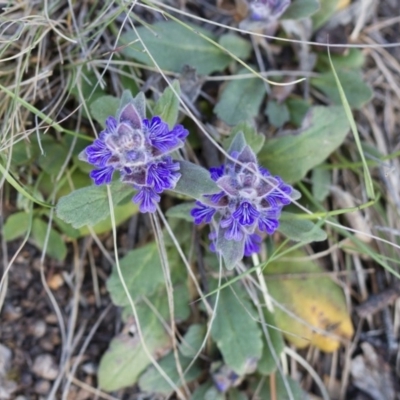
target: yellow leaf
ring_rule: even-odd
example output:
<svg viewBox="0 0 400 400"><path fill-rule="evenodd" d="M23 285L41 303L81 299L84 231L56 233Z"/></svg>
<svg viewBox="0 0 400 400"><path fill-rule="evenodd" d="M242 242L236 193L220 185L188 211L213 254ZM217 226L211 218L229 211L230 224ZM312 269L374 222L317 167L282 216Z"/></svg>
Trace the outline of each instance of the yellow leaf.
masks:
<svg viewBox="0 0 400 400"><path fill-rule="evenodd" d="M314 261L304 260L306 254L301 251L294 251L289 254L294 258L286 261L276 261L269 264L264 271L266 275L267 284L271 294L277 301L289 311L292 315L275 306L275 319L277 327L281 329L287 339L297 347L302 348L312 344L323 351L330 352L335 351L339 346L341 341L350 340L354 332L353 326L347 310L345 299L341 288L327 276L320 276L323 271ZM296 258L301 259L296 262Z"/></svg>
<svg viewBox="0 0 400 400"><path fill-rule="evenodd" d="M345 8L350 4L350 0L339 0L337 7L337 10L341 10Z"/></svg>

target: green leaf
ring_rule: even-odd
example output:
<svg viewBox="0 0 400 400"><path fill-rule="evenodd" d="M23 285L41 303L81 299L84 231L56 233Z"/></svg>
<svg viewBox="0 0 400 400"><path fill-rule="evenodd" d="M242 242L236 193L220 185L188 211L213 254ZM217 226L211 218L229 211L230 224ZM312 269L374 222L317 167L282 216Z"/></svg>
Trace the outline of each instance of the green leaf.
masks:
<svg viewBox="0 0 400 400"><path fill-rule="evenodd" d="M290 122L299 127L301 126L302 122L304 119L311 106L309 102L301 98L293 97L289 97L285 102L286 105L288 109L290 116Z"/></svg>
<svg viewBox="0 0 400 400"><path fill-rule="evenodd" d="M290 239L294 241L308 243L316 241L322 241L326 240L327 236L326 232L321 229L315 224L308 220L296 219L296 215L286 212L282 212L281 218L278 230L284 235Z"/></svg>
<svg viewBox="0 0 400 400"><path fill-rule="evenodd" d="M349 130L349 124L344 111L342 107L327 107L317 106L311 108L305 119L306 126L301 133L295 136L291 135L269 140L266 143L258 156L261 164L268 168L272 174L279 174L287 183L292 183L300 180L314 167L320 164L336 149L342 144Z"/></svg>
<svg viewBox="0 0 400 400"><path fill-rule="evenodd" d="M335 12L337 8L339 0L319 0L320 2L320 8L317 13L314 14L312 18L313 24L313 30L315 31L325 24Z"/></svg>
<svg viewBox="0 0 400 400"><path fill-rule="evenodd" d="M228 33L221 36L218 41L221 46L228 51L237 57L243 59L248 59L250 56L252 51L252 47L249 41L234 33Z"/></svg>
<svg viewBox="0 0 400 400"><path fill-rule="evenodd" d="M268 117L270 123L274 126L279 128L283 126L287 122L289 121L290 116L288 108L285 103L279 103L274 100L270 100L267 104L265 111L265 113Z"/></svg>
<svg viewBox="0 0 400 400"><path fill-rule="evenodd" d="M195 204L194 202L186 202L172 207L167 210L166 215L167 217L183 219L189 222L193 222L193 218L190 214L191 210L194 208Z"/></svg>
<svg viewBox="0 0 400 400"><path fill-rule="evenodd" d="M274 315L267 310L264 310L265 321L267 325L266 327L273 350L273 352L268 342L270 342L266 339L264 331L262 336L263 340L263 349L261 358L258 364L257 369L259 373L265 375L269 375L277 369L277 365L275 359L276 357L279 360L280 355L284 349L285 345L281 332L275 328L276 326L274 318ZM273 353L274 351L275 355L274 359Z"/></svg>
<svg viewBox="0 0 400 400"><path fill-rule="evenodd" d="M246 146L246 142L244 134L242 131L238 131L234 136L231 132L232 139L230 141L229 148L228 146L227 151L230 155L232 152L236 152L240 153Z"/></svg>
<svg viewBox="0 0 400 400"><path fill-rule="evenodd" d="M355 48L351 48L344 54L333 54L331 55L333 66L334 64L335 69L353 69L358 70L364 66L365 62L365 58L364 53L359 49ZM331 71L331 67L328 54L324 53L318 54L318 59L316 67L317 70L323 72L327 71Z"/></svg>
<svg viewBox="0 0 400 400"><path fill-rule="evenodd" d="M24 235L28 231L30 223L31 217L32 216L25 212L18 212L9 216L6 221L3 227L3 237L6 241L10 241L20 237Z"/></svg>
<svg viewBox="0 0 400 400"><path fill-rule="evenodd" d="M261 331L255 314L253 311L253 306L246 293L239 284L235 283L220 291L218 304L216 308L216 315L211 330L211 335L214 341L216 342L226 364L239 375L245 375L248 362L253 359L258 359L261 357L262 347ZM248 314L253 312L253 316Z"/></svg>
<svg viewBox="0 0 400 400"><path fill-rule="evenodd" d="M179 161L180 166L180 170L181 176L175 187L173 191L190 197L198 200L202 200L204 194L211 194L219 192L220 190L214 181L211 179L209 171L204 168L192 163L183 160Z"/></svg>
<svg viewBox="0 0 400 400"><path fill-rule="evenodd" d="M75 228L79 228L85 225L95 225L109 216L110 212L106 185L96 186L94 185L73 191L68 195L59 199L56 210L58 217L71 224ZM128 186L120 182L112 182L110 186L110 192L112 193L113 205L115 206L124 199L133 194L133 190Z"/></svg>
<svg viewBox="0 0 400 400"><path fill-rule="evenodd" d="M49 257L54 258L60 261L64 260L67 254L67 249L65 244L60 234L55 230L51 227L46 248L46 253ZM47 232L49 224L38 218L34 218L32 226L32 238L37 247L42 250L44 249Z"/></svg>
<svg viewBox="0 0 400 400"><path fill-rule="evenodd" d="M106 119L110 116L115 116L117 112L120 102L120 100L113 96L107 95L99 98L94 101L90 106L90 112L93 119L96 120L104 129Z"/></svg>
<svg viewBox="0 0 400 400"><path fill-rule="evenodd" d="M114 207L114 216L115 224L117 227L127 220L139 211L137 204L136 204L131 201L129 201L124 204L120 204ZM97 235L111 231L112 227L112 223L111 216L108 216L107 218L99 222L92 227L92 229ZM79 229L79 237L85 236L90 234L90 229L86 226L84 226Z"/></svg>
<svg viewBox="0 0 400 400"><path fill-rule="evenodd" d="M325 200L330 191L331 179L331 172L329 169L317 167L313 169L312 174L312 190L313 196L317 201L321 202Z"/></svg>
<svg viewBox="0 0 400 400"><path fill-rule="evenodd" d="M192 324L189 328L185 334L182 343L180 343L179 348L180 353L184 356L190 358L195 356L200 348L203 342L206 333L206 329L205 325L201 324Z"/></svg>
<svg viewBox="0 0 400 400"><path fill-rule="evenodd" d="M76 239L80 238L83 235L81 235L79 230L74 228L68 223L59 218L55 215L54 218L54 222L57 226L60 231L69 238ZM46 212L47 217L50 213Z"/></svg>
<svg viewBox="0 0 400 400"><path fill-rule="evenodd" d="M337 73L348 102L351 108L359 109L372 98L373 92L371 88L367 85L363 79L361 71L349 70L338 70ZM311 85L317 88L322 92L335 104L342 104L341 98L337 82L333 73L331 72L326 72L317 77L311 79L310 81Z"/></svg>
<svg viewBox="0 0 400 400"><path fill-rule="evenodd" d="M189 318L190 314L190 309L189 305L191 300L188 288L186 282L182 283L182 282L178 283L174 282L174 295L173 299L174 307L174 316L176 321L180 322L184 321ZM167 294L164 290L164 294L161 294L164 299L167 299ZM171 264L171 262L169 267L173 267Z"/></svg>
<svg viewBox="0 0 400 400"><path fill-rule="evenodd" d="M177 121L179 109L179 96L181 92L180 85L178 80L173 80L172 85L176 93L176 95L170 87L166 88L156 104L154 110L154 115L160 116L163 121L167 123L170 129L173 128Z"/></svg>
<svg viewBox="0 0 400 400"><path fill-rule="evenodd" d="M58 174L62 166L65 162L65 158L68 152L68 149L60 143L53 141L44 141L42 144L44 154L38 155L37 161L39 165L43 171L50 175L54 175ZM53 187L54 190L54 184Z"/></svg>
<svg viewBox="0 0 400 400"><path fill-rule="evenodd" d="M229 390L229 400L248 400L248 399L247 395L243 392L240 392L238 389L234 388Z"/></svg>
<svg viewBox="0 0 400 400"><path fill-rule="evenodd" d="M275 381L275 392L276 394L275 399L286 399L301 400L305 400L309 399L308 395L303 391L299 384L295 381L289 376L285 376L284 380L285 379L289 388L291 395L288 394L288 389L280 373L276 373L274 377ZM258 398L265 400L272 400L270 382L271 377L265 381L264 385L260 388L257 387L258 391Z"/></svg>
<svg viewBox="0 0 400 400"><path fill-rule="evenodd" d="M104 90L98 83L99 79L97 74L92 70L90 70L85 66L82 68L76 64L76 67L73 66L74 79L70 80L70 94L73 95L80 105L82 102L82 96L88 106L100 97L105 94ZM83 116L87 118L87 115L85 107L82 107Z"/></svg>
<svg viewBox="0 0 400 400"><path fill-rule="evenodd" d="M124 387L130 386L136 383L140 374L144 371L151 362L141 344L139 334L135 333L134 338L126 334L122 334L112 340L109 348L105 353L102 358L99 366L98 377L100 387L105 390L110 391L118 390ZM144 339L149 352L155 357L159 356L169 350L172 344L170 338L158 316L154 311L163 308L166 301L161 296L155 299L153 306L154 309L144 303L140 303L137 307L138 316Z"/></svg>
<svg viewBox="0 0 400 400"><path fill-rule="evenodd" d="M211 382L208 381L202 384L203 385L198 386L192 394L191 400L226 400L224 394L215 390L215 396L209 395L208 394L210 390L215 389L215 388Z"/></svg>
<svg viewBox="0 0 400 400"><path fill-rule="evenodd" d="M209 75L213 72L220 71L226 68L232 60L230 56L210 42L199 35L201 34L215 41L216 37L208 31L195 25L187 24L189 27L185 27L178 23L173 21L161 21L149 26L137 28L138 35L144 43L146 47L161 69L176 72L180 72L185 65L189 65L195 68L199 74ZM122 35L120 43L123 48L122 53L126 56L137 60L149 66L154 66L153 62L144 49L134 31L132 31ZM191 31L190 26L195 32Z"/></svg>
<svg viewBox="0 0 400 400"><path fill-rule="evenodd" d="M170 395L173 391L170 385L153 365L139 378L139 386L141 390L148 393ZM159 361L159 365L163 369L165 373L178 387L182 386L176 365L176 361L173 353L171 352ZM184 376L186 382L188 383L198 378L203 373L197 362L195 362ZM192 360L181 356L180 355L179 359L183 372L188 367Z"/></svg>
<svg viewBox="0 0 400 400"><path fill-rule="evenodd" d="M164 277L157 246L154 242L152 243L131 251L124 257L120 261L120 267L122 275L131 297L134 301L138 300L141 296L151 296L157 288L162 285L164 281ZM119 306L127 306L130 304L120 280L120 278L116 268L113 269L112 273L107 282L107 288L114 303Z"/></svg>
<svg viewBox="0 0 400 400"><path fill-rule="evenodd" d="M281 19L300 19L309 17L314 14L320 9L320 5L318 0L294 0L283 15L282 15Z"/></svg>
<svg viewBox="0 0 400 400"><path fill-rule="evenodd" d="M224 149L230 149L232 142L237 136L239 132L242 132L243 136L244 143L238 152L243 149L246 144L257 154L261 149L265 141L265 136L261 134L258 134L254 127L247 122L241 122L233 128L232 128L231 132L228 138L224 142Z"/></svg>
<svg viewBox="0 0 400 400"><path fill-rule="evenodd" d="M238 79L230 81L225 87L219 100L214 110L218 117L226 123L230 125L235 125L243 121L251 119L259 113L259 109L264 97L266 90L263 82L258 78L249 78L245 79ZM248 70L243 68L238 72L238 78L242 74L248 73Z"/></svg>

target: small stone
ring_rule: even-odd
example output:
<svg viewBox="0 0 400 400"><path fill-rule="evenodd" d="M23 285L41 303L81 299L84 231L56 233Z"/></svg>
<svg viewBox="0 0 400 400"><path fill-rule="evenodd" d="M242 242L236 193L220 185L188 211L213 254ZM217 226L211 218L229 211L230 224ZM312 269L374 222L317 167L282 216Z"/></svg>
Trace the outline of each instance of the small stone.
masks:
<svg viewBox="0 0 400 400"><path fill-rule="evenodd" d="M47 279L48 286L53 290L57 290L58 289L64 284L64 280L61 274L55 274L53 275Z"/></svg>
<svg viewBox="0 0 400 400"><path fill-rule="evenodd" d="M39 338L43 337L46 332L47 325L46 324L43 320L38 320L32 325L31 329L31 333L34 337Z"/></svg>
<svg viewBox="0 0 400 400"><path fill-rule="evenodd" d="M93 362L89 362L87 363L86 363L81 366L81 370L88 375L95 375L97 372L97 367Z"/></svg>
<svg viewBox="0 0 400 400"><path fill-rule="evenodd" d="M0 342L0 376L4 376L8 373L7 372L10 367L12 355L12 351L7 347L3 345Z"/></svg>
<svg viewBox="0 0 400 400"><path fill-rule="evenodd" d="M53 380L57 377L59 372L58 367L55 363L51 355L47 354L43 354L36 357L33 364L32 371L38 376L45 379L49 380Z"/></svg>
<svg viewBox="0 0 400 400"><path fill-rule="evenodd" d="M40 395L46 395L50 391L51 385L49 381L45 380L40 380L35 384L34 389L35 393L39 394Z"/></svg>
<svg viewBox="0 0 400 400"><path fill-rule="evenodd" d="M14 321L18 319L22 316L22 311L21 307L12 305L13 304L6 304L4 310L3 316L5 321L9 321L10 322Z"/></svg>
<svg viewBox="0 0 400 400"><path fill-rule="evenodd" d="M53 313L48 314L45 318L45 322L49 324L56 325L58 324L58 320L56 315Z"/></svg>
<svg viewBox="0 0 400 400"><path fill-rule="evenodd" d="M6 379L0 376L0 399L4 400L8 400L13 398L12 395L18 388L18 386L16 382L10 380L6 380Z"/></svg>

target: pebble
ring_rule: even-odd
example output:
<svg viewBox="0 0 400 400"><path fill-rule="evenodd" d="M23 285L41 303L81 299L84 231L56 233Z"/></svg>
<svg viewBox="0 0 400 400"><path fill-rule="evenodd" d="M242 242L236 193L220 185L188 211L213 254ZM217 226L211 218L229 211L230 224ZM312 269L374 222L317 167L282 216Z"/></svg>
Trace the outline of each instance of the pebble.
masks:
<svg viewBox="0 0 400 400"><path fill-rule="evenodd" d="M42 395L46 395L50 391L51 385L49 381L45 380L40 380L35 384L34 389L34 390L37 394Z"/></svg>
<svg viewBox="0 0 400 400"><path fill-rule="evenodd" d="M30 332L34 337L39 338L43 337L46 332L47 325L46 324L43 320L38 320L31 326L30 331Z"/></svg>
<svg viewBox="0 0 400 400"><path fill-rule="evenodd" d="M50 354L43 354L36 357L34 361L32 369L35 374L40 377L49 380L54 380L58 376L59 370L52 357Z"/></svg>
<svg viewBox="0 0 400 400"><path fill-rule="evenodd" d="M10 367L12 355L12 351L7 347L3 345L0 342L0 376L4 376L8 373L7 372Z"/></svg>
<svg viewBox="0 0 400 400"><path fill-rule="evenodd" d="M18 386L16 382L3 379L4 378L0 377L0 399L5 400L9 400L13 399L12 395L18 388Z"/></svg>
<svg viewBox="0 0 400 400"><path fill-rule="evenodd" d="M97 372L97 365L92 362L87 362L89 363L86 363L81 366L81 370L88 375L95 375Z"/></svg>

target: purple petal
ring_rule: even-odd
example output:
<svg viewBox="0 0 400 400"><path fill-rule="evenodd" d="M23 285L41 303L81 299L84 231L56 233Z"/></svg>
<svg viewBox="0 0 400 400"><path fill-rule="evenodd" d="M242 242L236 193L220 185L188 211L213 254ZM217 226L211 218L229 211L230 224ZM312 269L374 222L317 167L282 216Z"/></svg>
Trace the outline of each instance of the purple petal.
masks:
<svg viewBox="0 0 400 400"><path fill-rule="evenodd" d="M106 119L105 123L106 127L106 131L104 132L110 133L112 134L116 132L116 130L118 123L116 119L112 116L110 116Z"/></svg>
<svg viewBox="0 0 400 400"><path fill-rule="evenodd" d="M96 185L106 184L110 184L114 170L114 168L109 166L103 168L91 171L90 176L93 180Z"/></svg>
<svg viewBox="0 0 400 400"><path fill-rule="evenodd" d="M211 231L208 237L210 239L210 243L209 248L211 252L215 253L217 252L216 247L216 243L218 235L217 234L215 231Z"/></svg>
<svg viewBox="0 0 400 400"><path fill-rule="evenodd" d="M269 170L261 166L258 167L259 171L263 177L267 177L271 176L270 172L268 171Z"/></svg>
<svg viewBox="0 0 400 400"><path fill-rule="evenodd" d="M147 132L147 136L150 143L153 146L161 152L161 154L170 152L178 148L183 146L183 141L179 137L184 137L184 132L180 129L175 130L175 128L170 131L167 124L161 120L161 118L155 115L150 122L147 119L143 120L143 123L146 128Z"/></svg>
<svg viewBox="0 0 400 400"><path fill-rule="evenodd" d="M173 162L170 157L165 157L162 162L155 162L151 164L148 168L147 173L147 185L153 187L158 194L165 190L174 188L181 175L177 172L180 168L179 162Z"/></svg>
<svg viewBox="0 0 400 400"><path fill-rule="evenodd" d="M250 19L254 21L262 21L268 23L277 20L287 9L291 2L290 0L254 0L249 4L250 14Z"/></svg>
<svg viewBox="0 0 400 400"><path fill-rule="evenodd" d="M112 154L110 150L104 142L98 139L96 139L93 144L88 146L85 150L86 156L86 160L90 163L97 167L101 167L105 166Z"/></svg>
<svg viewBox="0 0 400 400"><path fill-rule="evenodd" d="M231 216L230 217L226 219L222 219L220 222L220 226L225 229L226 229L224 236L226 240L228 240L241 241L243 238L243 234L242 227L237 219L236 219Z"/></svg>
<svg viewBox="0 0 400 400"><path fill-rule="evenodd" d="M237 208L235 212L231 215L236 219L238 219L240 224L243 225L253 225L256 219L260 214L258 210L249 202L247 201L243 201Z"/></svg>
<svg viewBox="0 0 400 400"><path fill-rule="evenodd" d="M262 240L262 238L257 234L248 234L250 235L246 235L245 242L244 255L247 256L251 256L252 254L257 253L260 251L260 244Z"/></svg>
<svg viewBox="0 0 400 400"><path fill-rule="evenodd" d="M258 219L258 227L260 231L265 232L269 234L273 234L275 232L279 225L279 221L278 220L280 212L280 208L275 208L277 209L273 209L262 211Z"/></svg>
<svg viewBox="0 0 400 400"><path fill-rule="evenodd" d="M119 117L119 121L120 123L125 122L129 124L133 129L141 129L142 127L142 122L138 112L135 107L132 103L128 103L123 109Z"/></svg>
<svg viewBox="0 0 400 400"><path fill-rule="evenodd" d="M226 207L229 203L229 199L225 192L223 191L220 192L215 194L205 195L203 195L204 198L211 201L211 203L217 207Z"/></svg>
<svg viewBox="0 0 400 400"><path fill-rule="evenodd" d="M142 188L135 187L140 190L137 193L132 199L134 203L139 204L139 208L140 212L144 213L148 212L153 213L156 211L156 204L160 201L160 197L152 188L148 187L140 187Z"/></svg>
<svg viewBox="0 0 400 400"><path fill-rule="evenodd" d="M272 178L271 185L274 187L270 191L264 198L269 202L271 206L275 207L281 205L287 205L291 203L290 195L292 192L292 186L285 184L279 176L275 176L277 177Z"/></svg>
<svg viewBox="0 0 400 400"><path fill-rule="evenodd" d="M212 167L209 169L211 178L212 180L216 181L223 176L225 167L224 166L224 165L219 166L221 167Z"/></svg>
<svg viewBox="0 0 400 400"><path fill-rule="evenodd" d="M174 135L183 142L185 140L189 133L189 131L185 129L182 125L178 124L173 128L171 132L173 132Z"/></svg>
<svg viewBox="0 0 400 400"><path fill-rule="evenodd" d="M198 201L196 201L196 203L197 207L193 208L190 213L191 215L194 219L195 224L199 225L203 222L208 223L210 223L216 211L217 210L204 204Z"/></svg>

